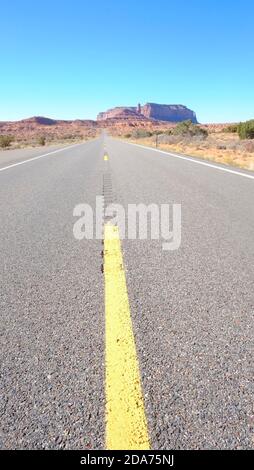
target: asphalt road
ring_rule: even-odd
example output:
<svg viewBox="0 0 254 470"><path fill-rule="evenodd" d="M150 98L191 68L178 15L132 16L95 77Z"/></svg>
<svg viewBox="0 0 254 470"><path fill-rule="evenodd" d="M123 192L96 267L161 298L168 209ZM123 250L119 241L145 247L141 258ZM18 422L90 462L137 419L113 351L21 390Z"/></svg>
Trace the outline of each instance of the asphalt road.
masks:
<svg viewBox="0 0 254 470"><path fill-rule="evenodd" d="M162 251L162 240L121 240L131 314L139 364L150 441L152 449L250 449L254 447L254 340L254 209L254 179L243 176L251 173L233 169L236 173L182 159L101 136L96 140L14 166L19 163L56 149L42 149L30 151L0 152L0 226L1 396L0 448L91 449L105 449L105 335L104 286L101 240L76 240L73 235L73 208L80 203L88 203L94 209L96 196L105 193L106 201L122 204L126 208L129 203L182 204L182 243L177 251ZM104 147L109 161L104 161Z"/></svg>

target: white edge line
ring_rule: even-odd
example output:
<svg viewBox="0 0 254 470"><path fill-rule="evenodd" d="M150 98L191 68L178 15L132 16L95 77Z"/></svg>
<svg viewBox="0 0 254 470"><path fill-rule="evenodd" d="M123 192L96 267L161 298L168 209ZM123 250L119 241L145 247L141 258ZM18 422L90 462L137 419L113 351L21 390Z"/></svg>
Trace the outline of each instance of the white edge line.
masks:
<svg viewBox="0 0 254 470"><path fill-rule="evenodd" d="M123 142L129 145L133 145L142 148L153 151L172 156L172 157L181 159L186 160L190 162L209 167L226 172L245 177L250 179L254 179L254 175L251 175L237 171L218 166L218 165L211 164L207 162L203 162L195 159L194 157L190 158L186 156L175 154L161 150L146 146L129 142L126 142L121 140L121 142Z"/></svg>
<svg viewBox="0 0 254 470"><path fill-rule="evenodd" d="M37 160L46 156L48 156L65 150L78 146L84 144L82 143L78 144L74 144L70 146L64 147L45 154L30 158L31 159L24 160L20 162L18 162L2 168L0 168L0 172L4 171L11 168Z"/></svg>

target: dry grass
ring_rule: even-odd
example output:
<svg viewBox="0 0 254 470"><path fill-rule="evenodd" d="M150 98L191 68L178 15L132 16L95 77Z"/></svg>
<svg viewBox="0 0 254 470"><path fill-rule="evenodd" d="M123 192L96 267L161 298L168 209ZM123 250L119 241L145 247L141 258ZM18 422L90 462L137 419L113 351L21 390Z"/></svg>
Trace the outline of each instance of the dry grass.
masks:
<svg viewBox="0 0 254 470"><path fill-rule="evenodd" d="M13 143L6 149L40 147L40 139L45 138L45 146L56 145L65 145L85 141L96 137L100 132L97 126L96 122L87 120L63 121L54 121L50 125L47 118L34 117L26 120L10 122L0 122L0 136L8 135L13 137Z"/></svg>
<svg viewBox="0 0 254 470"><path fill-rule="evenodd" d="M54 146L66 146L74 144L79 143L85 142L94 138L98 136L98 132L91 132L86 134L80 135L71 134L61 135L46 135L45 147ZM39 136L34 137L33 135L26 137L17 137L8 147L0 149L1 151L3 150L26 149L39 147L43 148L39 141Z"/></svg>
<svg viewBox="0 0 254 470"><path fill-rule="evenodd" d="M254 141L240 141L238 136L235 134L211 132L206 140L200 140L193 138L184 138L177 136L159 136L158 140L159 142L157 147L163 150L175 152L197 157L216 162L231 165L250 170L254 170ZM129 139L134 143L155 147L155 136L142 139Z"/></svg>

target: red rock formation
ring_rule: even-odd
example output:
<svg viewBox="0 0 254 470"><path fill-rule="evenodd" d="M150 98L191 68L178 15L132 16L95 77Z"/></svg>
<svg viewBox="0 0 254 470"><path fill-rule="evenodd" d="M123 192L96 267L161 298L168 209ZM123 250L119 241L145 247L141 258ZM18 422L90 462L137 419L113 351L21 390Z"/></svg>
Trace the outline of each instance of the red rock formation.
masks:
<svg viewBox="0 0 254 470"><path fill-rule="evenodd" d="M122 119L136 119L140 117L139 112L138 114L137 108L133 107L116 107L111 109L110 109L105 112L102 112L98 114L97 119L99 121L107 119L113 119L117 118ZM144 119L144 116L141 117Z"/></svg>
<svg viewBox="0 0 254 470"><path fill-rule="evenodd" d="M100 112L96 120L100 121L108 119L116 119L114 118L123 119L149 119L170 122L178 122L190 119L193 123L197 123L196 114L185 106L181 105L165 105L152 103L148 103L142 107L140 104L136 107L118 107L110 109L105 112Z"/></svg>
<svg viewBox="0 0 254 470"><path fill-rule="evenodd" d="M148 103L141 107L142 114L148 118L153 119L164 121L175 122L179 122L190 119L193 123L197 123L196 114L185 106L181 105L168 105L152 103Z"/></svg>

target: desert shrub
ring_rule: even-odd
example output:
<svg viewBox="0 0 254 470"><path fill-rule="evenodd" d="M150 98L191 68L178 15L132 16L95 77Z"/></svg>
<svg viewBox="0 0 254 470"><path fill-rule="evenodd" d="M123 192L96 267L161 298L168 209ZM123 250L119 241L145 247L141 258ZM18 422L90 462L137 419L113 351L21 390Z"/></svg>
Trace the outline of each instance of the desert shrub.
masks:
<svg viewBox="0 0 254 470"><path fill-rule="evenodd" d="M14 137L10 135L0 135L0 147L2 148L6 148L10 146L11 142L15 141L14 140Z"/></svg>
<svg viewBox="0 0 254 470"><path fill-rule="evenodd" d="M254 153L254 142L250 141L251 142L247 142L244 146L245 151L250 153Z"/></svg>
<svg viewBox="0 0 254 470"><path fill-rule="evenodd" d="M222 150L226 150L227 148L227 146L226 145L218 144L217 147L217 149Z"/></svg>
<svg viewBox="0 0 254 470"><path fill-rule="evenodd" d="M161 130L156 130L150 133L153 135L159 135L163 134L163 131Z"/></svg>
<svg viewBox="0 0 254 470"><path fill-rule="evenodd" d="M233 124L229 125L222 129L222 132L229 133L237 133L238 131L238 124Z"/></svg>
<svg viewBox="0 0 254 470"><path fill-rule="evenodd" d="M137 139L140 138L150 137L152 136L152 132L148 131L144 129L139 129L135 130L132 134L132 137Z"/></svg>
<svg viewBox="0 0 254 470"><path fill-rule="evenodd" d="M250 120L243 123L240 123L238 127L238 134L241 140L242 139L254 139L254 119L252 120Z"/></svg>
<svg viewBox="0 0 254 470"><path fill-rule="evenodd" d="M132 136L130 135L132 134L128 133L123 136L126 138L130 138Z"/></svg>
<svg viewBox="0 0 254 470"><path fill-rule="evenodd" d="M46 142L46 140L45 136L40 136L38 139L38 144L42 146L45 146Z"/></svg>
<svg viewBox="0 0 254 470"><path fill-rule="evenodd" d="M66 134L62 136L60 136L61 139L68 140L82 139L86 137L85 135L78 133L71 133L73 134L69 133L71 134Z"/></svg>
<svg viewBox="0 0 254 470"><path fill-rule="evenodd" d="M186 120L188 121L183 121L177 124L178 125L174 128L173 133L175 135L186 137L194 137L207 138L208 134L207 130L200 127L194 124L193 124L191 120Z"/></svg>
<svg viewBox="0 0 254 470"><path fill-rule="evenodd" d="M159 136L159 143L166 144L175 144L173 145L180 143L181 139L182 140L180 136L178 135L166 134L166 133L164 134Z"/></svg>
<svg viewBox="0 0 254 470"><path fill-rule="evenodd" d="M65 140L70 140L75 138L76 137L72 134L66 134L60 137Z"/></svg>

